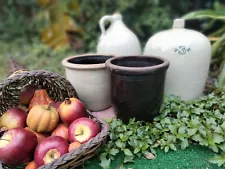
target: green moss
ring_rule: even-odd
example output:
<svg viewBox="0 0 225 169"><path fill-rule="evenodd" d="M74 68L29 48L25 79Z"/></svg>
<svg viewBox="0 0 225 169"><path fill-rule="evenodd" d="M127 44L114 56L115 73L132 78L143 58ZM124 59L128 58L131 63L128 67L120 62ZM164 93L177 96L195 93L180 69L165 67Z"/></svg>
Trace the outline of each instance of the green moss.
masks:
<svg viewBox="0 0 225 169"><path fill-rule="evenodd" d="M130 163L123 165L126 169L130 168L135 169L221 169L224 167L219 167L216 165L209 162L208 159L212 157L214 153L209 149L208 148L197 145L191 145L191 146L184 150L170 151L166 153L163 151L158 149L156 150L157 154L157 158L153 160L149 160L144 158L144 157L134 159L134 163ZM85 163L84 168L86 169L100 169L98 157L96 157ZM121 153L116 156L115 160L113 160L111 164L110 169L114 169L122 165L123 158L124 158L122 154Z"/></svg>

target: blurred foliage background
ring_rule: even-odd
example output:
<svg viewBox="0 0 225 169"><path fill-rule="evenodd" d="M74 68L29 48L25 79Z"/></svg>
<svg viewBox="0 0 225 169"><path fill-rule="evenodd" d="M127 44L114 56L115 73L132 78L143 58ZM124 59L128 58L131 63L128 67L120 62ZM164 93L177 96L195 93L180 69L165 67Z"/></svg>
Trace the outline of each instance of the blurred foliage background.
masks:
<svg viewBox="0 0 225 169"><path fill-rule="evenodd" d="M205 10L210 10L210 15L216 16L214 12L224 12L225 8L222 0L181 0L179 1L173 0L93 0L6 0L0 0L0 57L1 61L0 70L0 81L6 78L8 70L8 55L12 55L17 60L26 66L30 69L43 69L53 71L63 75L64 71L60 61L67 56L82 53L94 52L101 32L98 23L101 17L107 14L112 14L119 11L123 16L123 21L138 37L143 47L149 38L157 32L171 28L173 19L185 16L193 12ZM225 26L219 33L213 34L221 28L224 23L224 19L213 17L206 17L200 18L197 12L197 15L188 15L186 27L200 31L210 37L213 43L217 42L225 30ZM215 63L221 63L221 57L215 61ZM221 47L225 43L221 43L217 46Z"/></svg>

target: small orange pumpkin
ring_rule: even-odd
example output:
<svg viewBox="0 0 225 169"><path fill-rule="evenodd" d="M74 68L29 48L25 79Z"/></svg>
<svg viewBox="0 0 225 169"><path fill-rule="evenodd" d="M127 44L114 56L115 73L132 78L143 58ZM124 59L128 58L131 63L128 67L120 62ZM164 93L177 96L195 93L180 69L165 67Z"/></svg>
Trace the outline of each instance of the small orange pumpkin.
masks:
<svg viewBox="0 0 225 169"><path fill-rule="evenodd" d="M59 115L55 108L50 106L50 104L48 105L36 105L31 108L28 114L26 122L27 122L27 126L30 127L28 128L36 132L43 132L43 133L47 132L51 132L55 129L58 124L59 120Z"/></svg>
<svg viewBox="0 0 225 169"><path fill-rule="evenodd" d="M30 102L29 106L29 110L35 105L47 105L45 104L49 105L47 104L52 103L54 102L49 96L47 93L48 92L44 89L37 89L35 92L33 97L31 101Z"/></svg>

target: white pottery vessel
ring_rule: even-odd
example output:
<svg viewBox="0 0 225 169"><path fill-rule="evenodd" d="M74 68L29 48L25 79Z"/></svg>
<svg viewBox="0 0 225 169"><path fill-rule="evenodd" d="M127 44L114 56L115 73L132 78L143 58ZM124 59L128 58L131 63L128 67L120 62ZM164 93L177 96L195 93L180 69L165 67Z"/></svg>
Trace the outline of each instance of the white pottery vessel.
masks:
<svg viewBox="0 0 225 169"><path fill-rule="evenodd" d="M68 79L76 90L78 95L79 99L85 104L86 108L92 111L99 111L104 110L110 107L111 105L111 94L110 87L111 83L110 76L109 72L106 70L105 61L113 56L105 55L89 54L85 54L83 55L73 56L65 58L62 62L62 64L65 68L66 79Z"/></svg>
<svg viewBox="0 0 225 169"><path fill-rule="evenodd" d="M142 53L140 43L138 39L134 33L125 25L120 14L116 13L117 14L103 16L100 20L99 23L100 28L102 33L97 46L97 53L102 54L106 54L123 56L132 55L139 55ZM105 22L110 22L110 26L106 31L105 29Z"/></svg>
<svg viewBox="0 0 225 169"><path fill-rule="evenodd" d="M151 37L146 44L144 51L144 55L148 55L159 56L163 57L169 60L170 66L167 72L166 80L165 85L165 93L179 96L182 100L192 100L197 98L202 95L208 75L211 57L211 46L210 42L206 36L199 32L192 30L184 28L185 20L181 19L174 20L173 28L169 30L163 31L156 34Z"/></svg>

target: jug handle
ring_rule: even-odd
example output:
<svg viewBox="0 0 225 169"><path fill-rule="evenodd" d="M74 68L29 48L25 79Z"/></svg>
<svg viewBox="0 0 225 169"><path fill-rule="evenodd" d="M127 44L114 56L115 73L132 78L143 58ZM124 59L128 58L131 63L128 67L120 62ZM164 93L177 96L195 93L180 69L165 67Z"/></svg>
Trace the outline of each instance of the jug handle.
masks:
<svg viewBox="0 0 225 169"><path fill-rule="evenodd" d="M106 21L110 21L110 23L113 19L113 16L107 15L105 16L104 16L100 19L99 23L102 34L105 34L106 30L105 29L105 23Z"/></svg>

